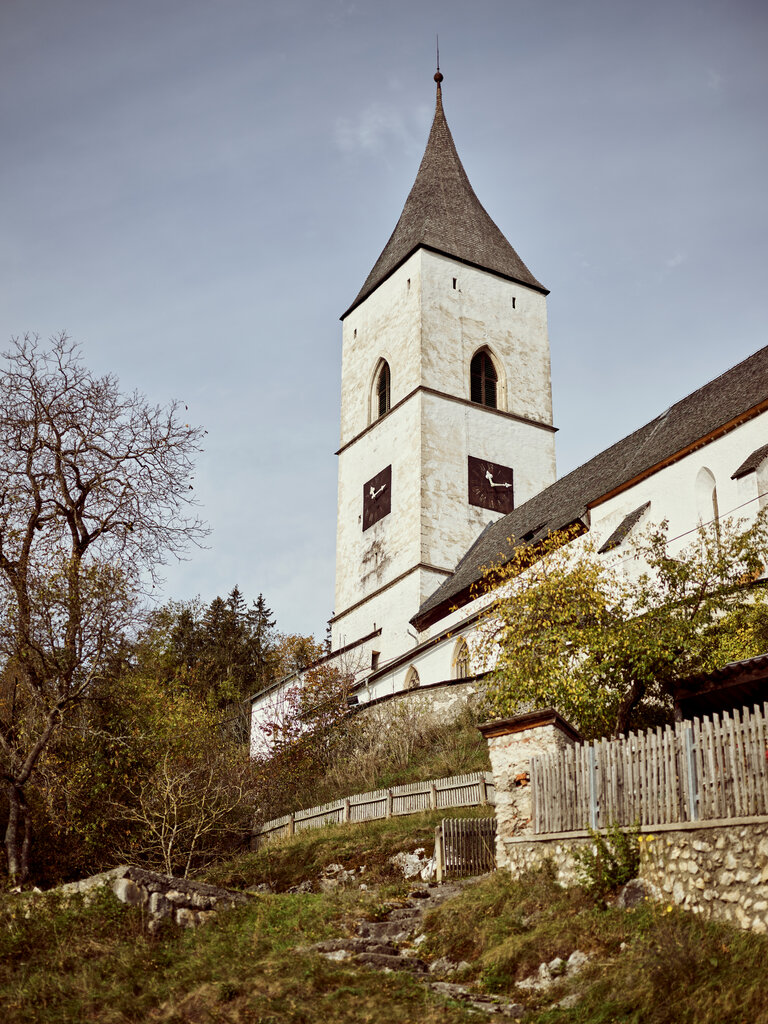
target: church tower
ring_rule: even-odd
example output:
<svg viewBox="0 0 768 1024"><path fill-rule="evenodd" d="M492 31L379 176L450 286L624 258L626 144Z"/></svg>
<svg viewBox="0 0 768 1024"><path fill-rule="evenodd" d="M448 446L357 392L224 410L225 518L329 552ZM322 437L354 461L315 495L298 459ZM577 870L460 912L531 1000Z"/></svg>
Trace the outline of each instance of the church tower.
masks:
<svg viewBox="0 0 768 1024"><path fill-rule="evenodd" d="M409 622L425 599L442 583L487 525L555 481L555 458L545 288L530 272L477 199L458 156L442 107L441 75L438 70L435 116L418 174L393 233L352 305L343 315L341 426L339 461L335 612L331 620L334 651L381 630L364 648L374 667L414 647L418 639Z"/></svg>

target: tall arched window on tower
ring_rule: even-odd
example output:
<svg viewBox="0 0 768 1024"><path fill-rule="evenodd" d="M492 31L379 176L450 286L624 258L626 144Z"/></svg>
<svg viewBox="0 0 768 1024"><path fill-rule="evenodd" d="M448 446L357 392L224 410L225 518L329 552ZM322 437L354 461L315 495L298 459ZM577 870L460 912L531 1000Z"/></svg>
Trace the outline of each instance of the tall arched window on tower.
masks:
<svg viewBox="0 0 768 1024"><path fill-rule="evenodd" d="M473 357L470 368L470 393L471 401L492 408L497 408L497 394L498 374L491 358L487 351L482 350Z"/></svg>
<svg viewBox="0 0 768 1024"><path fill-rule="evenodd" d="M377 377L376 383L375 404L377 418L382 416L390 410L390 369L388 363L382 359Z"/></svg>

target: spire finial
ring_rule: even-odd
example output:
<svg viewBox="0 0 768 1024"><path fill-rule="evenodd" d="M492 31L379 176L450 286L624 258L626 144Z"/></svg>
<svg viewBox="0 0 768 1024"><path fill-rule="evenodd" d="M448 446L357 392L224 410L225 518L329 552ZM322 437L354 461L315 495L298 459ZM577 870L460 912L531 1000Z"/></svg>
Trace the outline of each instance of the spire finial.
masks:
<svg viewBox="0 0 768 1024"><path fill-rule="evenodd" d="M437 84L438 93L440 90L440 84L443 80L443 76L444 77L440 71L439 58L439 37L440 36L436 35L436 72L434 76L434 79Z"/></svg>

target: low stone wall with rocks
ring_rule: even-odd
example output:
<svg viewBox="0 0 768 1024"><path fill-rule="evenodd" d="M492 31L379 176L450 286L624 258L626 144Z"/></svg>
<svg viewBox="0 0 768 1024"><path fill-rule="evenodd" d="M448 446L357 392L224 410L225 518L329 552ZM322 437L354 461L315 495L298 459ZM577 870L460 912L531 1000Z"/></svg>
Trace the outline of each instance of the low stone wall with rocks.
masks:
<svg viewBox="0 0 768 1024"><path fill-rule="evenodd" d="M150 931L154 931L162 919L169 919L179 926L194 927L210 919L215 912L224 908L248 902L249 896L240 892L220 888L200 882L169 876L134 866L122 865L111 870L82 880L61 886L58 891L64 893L77 893L85 895L103 886L109 886L120 901L129 905L145 908L148 914Z"/></svg>
<svg viewBox="0 0 768 1024"><path fill-rule="evenodd" d="M642 829L640 835L641 851L639 877L656 888L665 899L686 909L760 933L768 933L768 816L760 818L673 824ZM506 867L515 875L550 862L554 867L558 881L565 886L578 881L573 850L590 842L587 831L555 835L510 837L504 840Z"/></svg>
<svg viewBox="0 0 768 1024"><path fill-rule="evenodd" d="M479 705L482 695L482 684L479 679L473 677L459 681L452 680L427 685L386 695L358 705L355 709L356 713L364 718L371 718L376 722L396 721L404 716L414 716L428 715L441 722L448 723L460 717L467 708Z"/></svg>
<svg viewBox="0 0 768 1024"><path fill-rule="evenodd" d="M758 932L768 933L768 815L745 818L672 823L641 828L639 877L660 897L692 911ZM482 724L478 727L488 741L494 779L497 822L497 866L518 874L551 861L559 881L566 886L578 881L573 851L591 841L588 831L536 835L532 830L531 813L530 758L569 746L580 737L552 708Z"/></svg>

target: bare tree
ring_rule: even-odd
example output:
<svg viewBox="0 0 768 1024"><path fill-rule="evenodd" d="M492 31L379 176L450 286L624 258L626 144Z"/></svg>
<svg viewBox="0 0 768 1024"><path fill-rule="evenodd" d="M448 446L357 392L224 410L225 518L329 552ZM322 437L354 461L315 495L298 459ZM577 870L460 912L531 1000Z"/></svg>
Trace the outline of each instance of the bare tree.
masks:
<svg viewBox="0 0 768 1024"><path fill-rule="evenodd" d="M9 878L19 884L28 879L31 823L25 788L52 737L66 716L82 703L109 664L129 620L142 580L153 579L169 555L180 555L190 542L200 542L206 531L193 510L191 474L203 431L183 422L178 403L155 408L139 393L123 395L114 376L95 377L83 364L77 347L63 333L46 346L36 336L13 340L0 381L0 655L5 659L5 682L0 691L0 766L9 805L5 842Z"/></svg>

